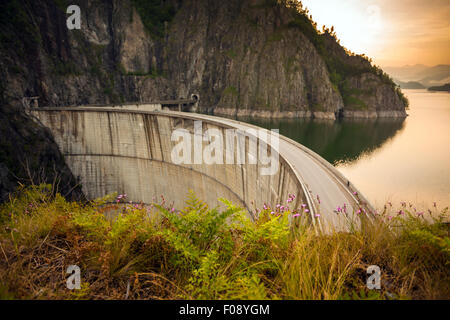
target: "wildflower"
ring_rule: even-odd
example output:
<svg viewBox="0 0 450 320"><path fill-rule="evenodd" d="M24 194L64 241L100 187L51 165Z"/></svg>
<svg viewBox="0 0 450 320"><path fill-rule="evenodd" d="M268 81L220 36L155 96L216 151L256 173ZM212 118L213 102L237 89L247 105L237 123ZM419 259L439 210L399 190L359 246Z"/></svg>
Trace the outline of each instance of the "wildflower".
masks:
<svg viewBox="0 0 450 320"><path fill-rule="evenodd" d="M353 194L356 196L358 195L358 192L355 191Z"/></svg>
<svg viewBox="0 0 450 320"><path fill-rule="evenodd" d="M300 214L298 213L296 214L294 214L293 217L295 218L300 217Z"/></svg>
<svg viewBox="0 0 450 320"><path fill-rule="evenodd" d="M292 198L288 198L290 199L287 199L287 202L288 204L292 202L293 201Z"/></svg>
<svg viewBox="0 0 450 320"><path fill-rule="evenodd" d="M361 208L359 208L359 211L358 209L357 214L361 214L362 212Z"/></svg>
<svg viewBox="0 0 450 320"><path fill-rule="evenodd" d="M401 201L403 202L401 202L402 207L406 207L406 202Z"/></svg>
<svg viewBox="0 0 450 320"><path fill-rule="evenodd" d="M317 200L320 205L321 203L321 201L319 195L317 195Z"/></svg>
<svg viewBox="0 0 450 320"><path fill-rule="evenodd" d="M398 215L403 215L406 213L402 210L401 209L398 213Z"/></svg>
<svg viewBox="0 0 450 320"><path fill-rule="evenodd" d="M172 208L171 211L172 213L175 212L175 208Z"/></svg>
<svg viewBox="0 0 450 320"><path fill-rule="evenodd" d="M318 213L316 213L315 216L317 218L319 218L321 215Z"/></svg>
<svg viewBox="0 0 450 320"><path fill-rule="evenodd" d="M268 209L267 205L265 204L264 203L263 209L266 210Z"/></svg>
<svg viewBox="0 0 450 320"><path fill-rule="evenodd" d="M342 208L339 206L338 206L336 211L339 213L342 212Z"/></svg>
<svg viewBox="0 0 450 320"><path fill-rule="evenodd" d="M307 209L304 210L305 213L309 213L310 211Z"/></svg>
<svg viewBox="0 0 450 320"><path fill-rule="evenodd" d="M392 216L388 216L388 220L392 220L394 218Z"/></svg>
<svg viewBox="0 0 450 320"><path fill-rule="evenodd" d="M276 208L279 209L281 205L279 203L278 205L277 203Z"/></svg>
<svg viewBox="0 0 450 320"><path fill-rule="evenodd" d="M417 212L417 216L423 216L424 214L424 212Z"/></svg>
<svg viewBox="0 0 450 320"><path fill-rule="evenodd" d="M273 215L276 213L273 211L270 213Z"/></svg>
<svg viewBox="0 0 450 320"><path fill-rule="evenodd" d="M308 206L305 204L300 205L304 208L306 208Z"/></svg>

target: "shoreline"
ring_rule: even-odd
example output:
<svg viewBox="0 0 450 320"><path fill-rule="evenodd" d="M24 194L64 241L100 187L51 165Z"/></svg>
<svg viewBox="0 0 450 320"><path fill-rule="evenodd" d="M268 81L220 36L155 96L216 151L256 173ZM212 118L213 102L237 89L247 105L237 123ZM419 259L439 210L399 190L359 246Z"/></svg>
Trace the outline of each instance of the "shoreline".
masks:
<svg viewBox="0 0 450 320"><path fill-rule="evenodd" d="M216 116L235 117L248 117L266 119L284 119L307 118L333 120L337 120L338 118L334 112L317 112L300 110L298 111L277 111L259 110L220 108L215 108L211 113ZM344 110L342 114L342 118L366 119L387 118L407 118L408 114L404 111L394 110L370 111L362 111Z"/></svg>

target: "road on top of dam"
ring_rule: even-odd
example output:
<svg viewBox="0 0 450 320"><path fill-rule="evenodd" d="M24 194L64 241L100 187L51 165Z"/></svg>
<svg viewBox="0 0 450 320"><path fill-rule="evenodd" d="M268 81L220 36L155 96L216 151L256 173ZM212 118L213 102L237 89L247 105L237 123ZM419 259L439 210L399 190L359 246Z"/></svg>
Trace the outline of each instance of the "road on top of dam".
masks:
<svg viewBox="0 0 450 320"><path fill-rule="evenodd" d="M279 153L292 167L303 185L306 189L306 196L309 200L308 206L312 209L311 214L313 215L320 214L321 219L313 219L313 221L326 221L326 226L321 225L322 229L326 230L333 227L337 230L348 230L353 215L361 208L365 209L369 216L373 210L370 205L351 183L346 179L324 159L309 149L286 137L279 135ZM209 115L178 112L170 111L170 114L188 115L195 118L215 121L241 130L252 129L258 129L269 130L243 122ZM344 203L347 207L348 217L343 213L337 213L337 207L344 207ZM359 218L353 221L359 224Z"/></svg>

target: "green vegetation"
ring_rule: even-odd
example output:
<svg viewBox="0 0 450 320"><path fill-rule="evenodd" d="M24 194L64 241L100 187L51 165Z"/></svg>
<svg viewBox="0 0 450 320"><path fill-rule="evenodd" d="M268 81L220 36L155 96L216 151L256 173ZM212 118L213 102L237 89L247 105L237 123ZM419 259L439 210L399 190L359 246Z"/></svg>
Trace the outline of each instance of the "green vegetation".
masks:
<svg viewBox="0 0 450 320"><path fill-rule="evenodd" d="M327 37L331 37L335 42L340 43L333 28L329 29L325 28L320 32L317 27L317 23L314 22L309 14L308 9L304 8L300 1L292 0L279 0L278 3L288 8L291 12L293 19L287 23L287 28L297 28L308 38L315 47L326 63L330 75L330 79L334 87L340 92L345 104L348 106L354 106L359 97L352 96L352 93L346 88L349 86L348 79L353 76L359 75L363 73L371 73L377 75L383 83L392 87L406 107L409 106L409 102L395 83L392 78L379 67L372 64L372 60L364 55L357 55L344 48L345 53L351 57L359 58L359 62L349 63L341 58L334 50L332 46L327 45ZM361 103L356 104L362 107ZM352 103L349 105L345 102Z"/></svg>
<svg viewBox="0 0 450 320"><path fill-rule="evenodd" d="M34 25L32 19L27 12L29 5L26 1L22 2L17 0L0 1L0 49L7 50L12 50L20 57L25 57L32 50L34 50L41 40L38 26Z"/></svg>
<svg viewBox="0 0 450 320"><path fill-rule="evenodd" d="M238 91L234 86L230 86L228 87L224 90L223 95L231 95L235 97L239 96L238 95Z"/></svg>
<svg viewBox="0 0 450 320"><path fill-rule="evenodd" d="M230 49L226 51L225 50L225 55L231 59L233 59L237 57L237 53L234 50Z"/></svg>
<svg viewBox="0 0 450 320"><path fill-rule="evenodd" d="M174 17L176 13L176 11L174 7L160 0L132 0L133 4L138 12L145 27L148 32L152 35L158 38L162 38L164 34L165 23L170 23Z"/></svg>
<svg viewBox="0 0 450 320"><path fill-rule="evenodd" d="M37 299L175 299L179 298L196 299L394 299L449 298L450 250L449 226L443 222L448 210L443 211L439 218L424 218L422 213L409 212L403 204L401 212L393 216L391 207L387 207L376 223L365 227L363 231L344 233L321 234L309 227L307 215L286 210L266 208L258 213L253 223L245 211L224 200L225 210L211 209L191 193L183 210L176 211L162 198L161 203L147 206L122 203L127 196L112 196L87 203L68 202L58 194L52 195L51 186L42 185L19 189L11 200L0 207L0 276L2 280L0 298ZM82 269L82 289L71 291L65 288L65 269L74 263ZM369 291L366 287L367 269L368 265L379 265L382 271L382 290ZM291 216L295 223L288 224Z"/></svg>
<svg viewBox="0 0 450 320"><path fill-rule="evenodd" d="M59 60L55 59L52 72L56 75L64 76L73 75L80 75L81 73L79 69L76 64L71 61L66 62Z"/></svg>

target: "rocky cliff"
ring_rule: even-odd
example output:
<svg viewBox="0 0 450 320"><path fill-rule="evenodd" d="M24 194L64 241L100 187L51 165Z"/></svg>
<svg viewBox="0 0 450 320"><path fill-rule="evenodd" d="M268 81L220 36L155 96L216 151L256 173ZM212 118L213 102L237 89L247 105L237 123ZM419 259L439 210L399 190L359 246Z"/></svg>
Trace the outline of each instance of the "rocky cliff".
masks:
<svg viewBox="0 0 450 320"><path fill-rule="evenodd" d="M405 104L392 81L387 80L363 57L349 55L329 33L319 34L305 12L300 8L295 8L290 1L262 0L151 0L147 1L89 0L70 1L80 6L82 15L81 30L68 30L66 26L66 1L7 0L2 6L2 82L1 87L5 99L19 104L23 96L40 96L40 105L68 105L185 98L195 92L201 95L200 108L218 113L252 114L265 116L301 116L334 117L335 112L344 111L347 116L353 111L374 112L380 116L395 110L404 115Z"/></svg>
<svg viewBox="0 0 450 320"><path fill-rule="evenodd" d="M193 93L200 94L200 110L217 114L269 117L305 117L334 118L338 115L352 117L405 116L406 101L390 79L364 57L352 55L345 51L330 32L320 34L306 12L293 1L268 0L104 0L51 0L5 0L0 3L0 99L4 133L7 137L13 126L31 126L29 119L17 110L23 107L23 97L38 96L40 106L55 106L118 103L128 101L145 101L186 98ZM68 30L66 9L70 3L81 7L81 30ZM49 137L39 141L58 153ZM0 158L1 167L12 161L12 156L4 155ZM18 124L16 116L6 116L5 110L12 114L28 119ZM60 155L51 161L59 162ZM42 129L38 136L46 136ZM29 154L35 160L40 157Z"/></svg>

